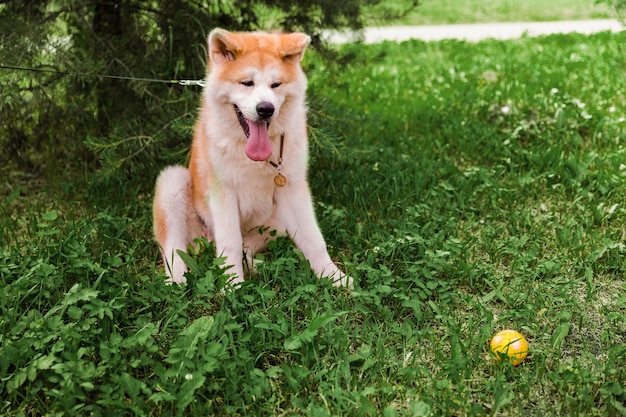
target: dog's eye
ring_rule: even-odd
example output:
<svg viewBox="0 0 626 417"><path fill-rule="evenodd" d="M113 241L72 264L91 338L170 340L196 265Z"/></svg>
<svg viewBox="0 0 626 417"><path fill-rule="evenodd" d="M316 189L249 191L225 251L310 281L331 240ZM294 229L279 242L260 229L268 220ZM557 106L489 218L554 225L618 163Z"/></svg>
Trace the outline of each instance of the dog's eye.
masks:
<svg viewBox="0 0 626 417"><path fill-rule="evenodd" d="M271 84L271 88L274 89L279 87L282 83L278 82L274 82L276 83Z"/></svg>
<svg viewBox="0 0 626 417"><path fill-rule="evenodd" d="M251 87L254 86L254 82L249 80L247 81L243 81L239 83L247 87Z"/></svg>

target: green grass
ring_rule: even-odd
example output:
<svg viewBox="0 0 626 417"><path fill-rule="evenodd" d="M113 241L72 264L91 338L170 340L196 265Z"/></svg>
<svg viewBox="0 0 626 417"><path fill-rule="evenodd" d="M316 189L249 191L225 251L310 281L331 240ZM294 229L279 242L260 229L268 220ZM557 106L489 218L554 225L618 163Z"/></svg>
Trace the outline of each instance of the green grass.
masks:
<svg viewBox="0 0 626 417"><path fill-rule="evenodd" d="M9 416L60 415L279 415L336 416L518 415L623 415L626 411L626 130L626 63L622 49L626 35L591 35L562 35L507 42L444 42L343 46L341 53L351 61L326 64L310 53L306 62L317 135L345 136L336 155L315 147L310 175L319 220L333 255L359 283L353 291L341 291L313 277L306 263L288 240L278 240L264 256L257 277L235 292L222 292L224 277L208 243L202 242L193 254L188 286L166 286L150 231L151 182L156 173L146 173L145 178L115 179L89 175L57 184L36 184L12 173L3 188L0 223L0 414ZM488 358L488 339L504 327L520 330L530 342L530 356L517 368Z"/></svg>
<svg viewBox="0 0 626 417"><path fill-rule="evenodd" d="M446 24L527 21L550 21L613 18L614 16L609 6L605 3L598 4L595 0L555 0L551 1L533 0L516 1L512 0L495 0L491 1L477 0L421 0L418 7L396 23L403 25L429 25ZM384 1L381 6L376 7L372 15L372 24L377 25L377 17L385 16L392 10L399 11L406 10L411 1L405 0ZM388 25L390 23L386 22L382 24Z"/></svg>

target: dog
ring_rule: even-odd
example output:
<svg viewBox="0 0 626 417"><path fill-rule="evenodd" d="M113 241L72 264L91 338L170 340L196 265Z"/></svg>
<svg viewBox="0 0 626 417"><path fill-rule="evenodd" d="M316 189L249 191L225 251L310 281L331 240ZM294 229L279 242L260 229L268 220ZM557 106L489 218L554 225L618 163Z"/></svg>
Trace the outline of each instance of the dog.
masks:
<svg viewBox="0 0 626 417"><path fill-rule="evenodd" d="M155 239L159 244L169 282L184 283L187 267L179 255L195 238L203 236L214 241L217 254L225 258L232 285L239 285L244 279L244 262L247 270L253 270L252 259L275 236L289 236L308 260L317 277L329 277L337 286L352 286L352 280L332 261L317 223L307 178L308 148L305 95L308 82L300 64L310 40L308 35L301 33L231 32L217 28L208 37L208 66L198 118L195 126L188 167L176 166L166 168L157 179L153 209Z"/></svg>

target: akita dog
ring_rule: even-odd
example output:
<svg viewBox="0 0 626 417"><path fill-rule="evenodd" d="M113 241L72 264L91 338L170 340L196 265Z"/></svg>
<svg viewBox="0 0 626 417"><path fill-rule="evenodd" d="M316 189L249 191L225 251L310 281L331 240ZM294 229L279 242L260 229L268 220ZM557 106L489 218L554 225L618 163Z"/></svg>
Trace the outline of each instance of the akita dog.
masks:
<svg viewBox="0 0 626 417"><path fill-rule="evenodd" d="M234 285L244 280L244 260L250 270L253 256L267 245L268 241L278 235L288 235L308 260L317 276L331 278L336 285L351 285L351 281L331 260L316 220L307 178L308 151L305 96L307 81L299 63L311 38L305 34L235 33L217 28L210 33L208 41L209 65L191 149L189 167L174 166L165 169L157 180L154 204L154 232L161 249L166 272L172 282L185 283L186 266L177 252L182 251L197 237L204 236L215 242L217 255L225 257Z"/></svg>

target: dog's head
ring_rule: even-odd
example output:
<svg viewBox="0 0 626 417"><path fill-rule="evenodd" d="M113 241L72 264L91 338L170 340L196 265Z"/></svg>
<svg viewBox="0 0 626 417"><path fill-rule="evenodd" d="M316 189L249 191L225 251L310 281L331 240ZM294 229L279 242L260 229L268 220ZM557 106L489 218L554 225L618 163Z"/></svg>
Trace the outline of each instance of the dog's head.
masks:
<svg viewBox="0 0 626 417"><path fill-rule="evenodd" d="M249 158L256 161L264 161L271 157L272 151L268 130L271 122L277 120L284 104L294 97L304 98L306 86L306 79L300 67L300 62L311 38L303 33L277 34L260 32L242 33L229 32L222 29L214 29L209 36L209 66L208 87L211 91L211 95L219 101L221 105L228 105L232 111L232 116L237 118L247 141L246 146L246 153Z"/></svg>

